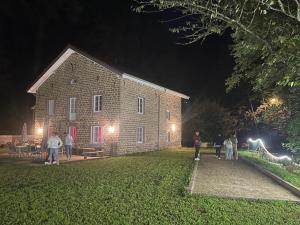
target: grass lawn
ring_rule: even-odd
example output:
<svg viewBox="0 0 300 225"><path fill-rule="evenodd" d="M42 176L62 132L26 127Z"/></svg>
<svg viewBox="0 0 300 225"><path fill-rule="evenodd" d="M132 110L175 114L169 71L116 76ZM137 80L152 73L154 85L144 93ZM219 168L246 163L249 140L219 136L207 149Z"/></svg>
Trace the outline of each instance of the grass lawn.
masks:
<svg viewBox="0 0 300 225"><path fill-rule="evenodd" d="M246 151L239 151L239 154L243 157L252 161L269 171L275 174L283 179L300 188L300 175L298 174L292 173L285 169L284 167L271 163L267 160L260 157L256 152Z"/></svg>
<svg viewBox="0 0 300 225"><path fill-rule="evenodd" d="M130 224L134 225L145 224L206 224L225 225L241 224L245 225L266 224L286 225L291 224L299 225L300 215L300 205L292 202L274 201L233 200L221 198L187 194L184 189L188 182L193 166L193 153L190 149L174 150L170 149L162 151L106 159L63 164L59 166L35 166L0 163L0 224L7 225L32 225L47 224L56 225L71 224L75 225L118 224Z"/></svg>

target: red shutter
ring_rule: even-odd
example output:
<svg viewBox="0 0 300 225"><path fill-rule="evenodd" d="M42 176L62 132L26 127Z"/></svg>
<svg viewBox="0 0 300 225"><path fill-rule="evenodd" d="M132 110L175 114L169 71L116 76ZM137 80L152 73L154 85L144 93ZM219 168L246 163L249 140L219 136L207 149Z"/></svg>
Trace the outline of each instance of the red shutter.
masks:
<svg viewBox="0 0 300 225"><path fill-rule="evenodd" d="M77 131L76 127L71 126L70 129L70 134L72 137L74 141L75 144L76 142Z"/></svg>
<svg viewBox="0 0 300 225"><path fill-rule="evenodd" d="M98 143L101 144L102 142L102 128L100 127L98 127Z"/></svg>

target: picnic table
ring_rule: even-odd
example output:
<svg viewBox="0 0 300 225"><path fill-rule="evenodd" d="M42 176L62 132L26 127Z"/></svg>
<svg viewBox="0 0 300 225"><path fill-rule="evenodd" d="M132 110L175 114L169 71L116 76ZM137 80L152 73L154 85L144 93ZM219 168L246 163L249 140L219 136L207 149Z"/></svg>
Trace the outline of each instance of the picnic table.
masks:
<svg viewBox="0 0 300 225"><path fill-rule="evenodd" d="M81 148L83 156L84 156L84 159L87 159L87 156L90 155L96 155L96 157L99 156L103 157L104 156L104 152L102 147L95 148L85 147L86 148Z"/></svg>

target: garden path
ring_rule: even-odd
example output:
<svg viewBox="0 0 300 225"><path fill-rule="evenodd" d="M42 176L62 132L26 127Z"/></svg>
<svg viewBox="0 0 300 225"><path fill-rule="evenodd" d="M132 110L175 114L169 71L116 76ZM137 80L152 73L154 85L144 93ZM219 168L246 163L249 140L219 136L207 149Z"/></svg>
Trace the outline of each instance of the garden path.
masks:
<svg viewBox="0 0 300 225"><path fill-rule="evenodd" d="M194 181L192 189L192 193L198 193L216 196L220 196L236 198L268 199L289 200L300 201L299 198L253 167L239 160L237 161L233 160L229 161L222 159L220 160L216 159L214 155L202 155L194 175Z"/></svg>

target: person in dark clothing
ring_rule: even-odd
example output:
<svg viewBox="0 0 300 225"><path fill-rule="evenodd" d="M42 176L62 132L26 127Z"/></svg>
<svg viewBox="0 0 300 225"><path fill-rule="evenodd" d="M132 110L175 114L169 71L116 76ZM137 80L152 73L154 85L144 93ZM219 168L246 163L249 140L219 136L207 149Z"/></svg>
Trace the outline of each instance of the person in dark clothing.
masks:
<svg viewBox="0 0 300 225"><path fill-rule="evenodd" d="M195 149L195 160L200 160L200 153L201 139L198 131L197 130L193 136L193 141Z"/></svg>
<svg viewBox="0 0 300 225"><path fill-rule="evenodd" d="M216 150L216 158L221 159L220 155L221 151L221 149L223 142L222 135L220 134L218 134L215 139L214 144L214 146Z"/></svg>

